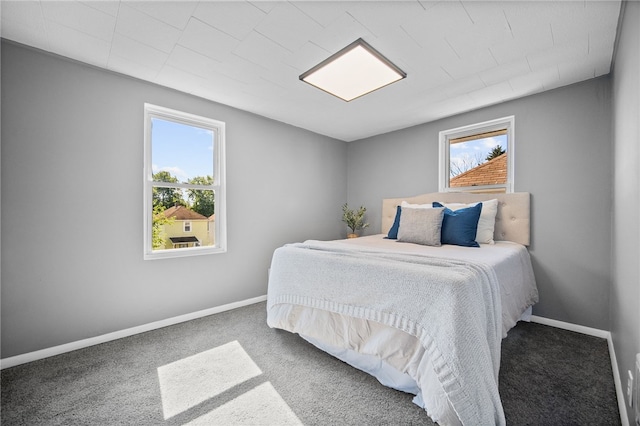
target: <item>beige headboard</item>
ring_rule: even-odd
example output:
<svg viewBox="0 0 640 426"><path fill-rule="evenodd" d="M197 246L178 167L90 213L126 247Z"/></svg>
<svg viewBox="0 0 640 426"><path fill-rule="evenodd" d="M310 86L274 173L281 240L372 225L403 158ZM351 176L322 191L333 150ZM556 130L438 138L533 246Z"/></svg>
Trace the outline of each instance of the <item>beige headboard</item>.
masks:
<svg viewBox="0 0 640 426"><path fill-rule="evenodd" d="M382 232L386 233L392 226L395 218L397 206L403 201L415 204L425 204L437 201L444 203L468 203L494 199L498 199L498 208L495 225L494 240L512 241L526 246L530 245L530 194L525 192L494 194L479 194L453 192L449 193L430 193L407 198L384 199L382 209Z"/></svg>

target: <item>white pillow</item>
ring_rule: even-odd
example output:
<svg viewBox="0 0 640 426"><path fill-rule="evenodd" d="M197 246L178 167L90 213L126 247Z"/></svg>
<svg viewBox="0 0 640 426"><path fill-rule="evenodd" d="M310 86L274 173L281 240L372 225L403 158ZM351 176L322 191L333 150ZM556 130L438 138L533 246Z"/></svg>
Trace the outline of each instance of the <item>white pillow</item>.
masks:
<svg viewBox="0 0 640 426"><path fill-rule="evenodd" d="M487 244L495 244L493 239L495 224L495 218L497 214L498 200L493 198L492 200L482 201L482 209L478 224L476 236L476 242ZM471 203L467 204L461 203L449 203L451 204L440 203L446 207L453 211L477 205L479 203Z"/></svg>
<svg viewBox="0 0 640 426"><path fill-rule="evenodd" d="M405 201L402 201L401 204L401 208L426 208L430 209L434 207L433 206L432 203L426 204L411 204Z"/></svg>

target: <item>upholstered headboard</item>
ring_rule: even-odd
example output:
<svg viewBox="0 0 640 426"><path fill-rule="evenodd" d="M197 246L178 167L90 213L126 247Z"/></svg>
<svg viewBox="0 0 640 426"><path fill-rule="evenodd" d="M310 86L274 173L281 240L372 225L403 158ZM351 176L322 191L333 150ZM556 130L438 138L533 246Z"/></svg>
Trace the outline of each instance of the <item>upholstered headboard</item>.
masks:
<svg viewBox="0 0 640 426"><path fill-rule="evenodd" d="M526 246L530 245L530 194L525 192L493 194L478 194L454 192L448 193L430 193L407 198L384 199L382 209L382 232L386 233L392 226L395 218L397 206L403 201L414 204L425 204L437 201L444 203L471 203L494 199L498 199L498 208L495 225L494 240L512 241Z"/></svg>

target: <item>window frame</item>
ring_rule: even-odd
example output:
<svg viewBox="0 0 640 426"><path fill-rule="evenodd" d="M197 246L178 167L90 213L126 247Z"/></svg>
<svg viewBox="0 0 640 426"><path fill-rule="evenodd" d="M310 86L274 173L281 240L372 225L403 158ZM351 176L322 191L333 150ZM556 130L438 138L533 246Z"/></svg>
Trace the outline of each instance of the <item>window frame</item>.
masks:
<svg viewBox="0 0 640 426"><path fill-rule="evenodd" d="M144 103L144 154L143 177L143 250L145 260L186 257L222 253L227 252L226 211L226 171L225 148L225 123L217 120L147 103ZM214 191L215 197L214 215L216 219L214 223L216 237L213 246L205 246L174 249L153 250L152 241L153 187L163 187L185 189L201 189ZM153 118L171 121L186 125L207 129L214 132L213 168L213 185L208 186L183 183L153 182L151 126Z"/></svg>
<svg viewBox="0 0 640 426"><path fill-rule="evenodd" d="M504 188L506 193L510 193L514 192L514 175L515 157L514 153L515 137L515 115L505 117L446 130L439 132L439 192L490 192ZM506 128L507 138L507 180L505 184L473 186L459 187L450 187L450 140L471 136L499 130Z"/></svg>

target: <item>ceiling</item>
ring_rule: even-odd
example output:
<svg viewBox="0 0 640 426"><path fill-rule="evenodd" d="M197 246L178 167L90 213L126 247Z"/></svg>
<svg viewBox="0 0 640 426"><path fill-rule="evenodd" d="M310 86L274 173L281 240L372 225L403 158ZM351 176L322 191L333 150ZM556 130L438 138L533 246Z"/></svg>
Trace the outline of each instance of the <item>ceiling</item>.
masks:
<svg viewBox="0 0 640 426"><path fill-rule="evenodd" d="M185 92L349 142L430 121L604 75L610 72L621 1L396 1L68 1L1 1L1 37L90 64ZM300 81L299 75L360 37L365 40L408 74L406 79L347 103Z"/></svg>

